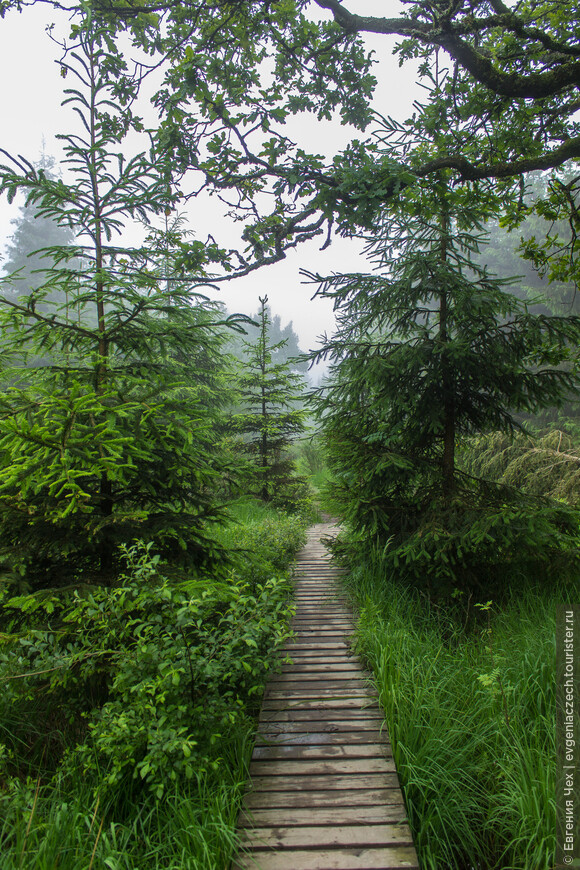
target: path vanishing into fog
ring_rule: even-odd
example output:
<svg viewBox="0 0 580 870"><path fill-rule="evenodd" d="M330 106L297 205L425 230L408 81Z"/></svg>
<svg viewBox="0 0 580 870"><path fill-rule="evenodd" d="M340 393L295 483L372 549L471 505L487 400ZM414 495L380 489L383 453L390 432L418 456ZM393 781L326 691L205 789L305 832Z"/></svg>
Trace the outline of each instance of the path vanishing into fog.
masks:
<svg viewBox="0 0 580 870"><path fill-rule="evenodd" d="M337 582L342 570L331 563L326 546L319 539L336 534L337 527L327 522L310 527L307 544L299 554L294 575L296 595L295 636L283 650L293 661L282 665L282 673L273 675L266 688L250 770L251 781L238 824L243 846L232 864L232 870L386 870L419 868L388 737L382 729L383 718L368 676L350 650L349 639L353 631L352 616Z"/></svg>

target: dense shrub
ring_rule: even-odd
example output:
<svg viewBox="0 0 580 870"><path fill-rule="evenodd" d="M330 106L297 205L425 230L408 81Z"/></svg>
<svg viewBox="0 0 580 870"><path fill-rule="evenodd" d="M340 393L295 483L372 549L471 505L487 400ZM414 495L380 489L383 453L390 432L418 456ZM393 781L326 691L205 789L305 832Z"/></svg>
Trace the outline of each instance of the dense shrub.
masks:
<svg viewBox="0 0 580 870"><path fill-rule="evenodd" d="M228 550L230 567L215 577L201 570L188 579L160 561L151 546L136 545L125 549L126 570L113 588L84 583L71 589L8 598L15 586L4 589L0 643L0 672L4 688L0 701L0 844L3 868L76 870L80 867L143 868L170 870L214 870L228 865L236 842L236 821L251 751L254 720L265 680L274 664L277 651L288 635L289 596L288 569L304 538L304 522L248 500L233 507L231 524L214 533L217 546Z"/></svg>
<svg viewBox="0 0 580 870"><path fill-rule="evenodd" d="M580 516L578 511L562 502L529 496L509 488L484 485L457 490L452 500L433 497L429 491L417 492L413 511L408 498L405 507L394 505L388 513L378 502L374 508L379 517L372 537L366 531L343 533L334 545L335 552L344 554L350 564L356 564L361 553L372 554L386 577L395 574L401 581L420 589L432 600L448 602L460 593L485 599L504 600L516 589L540 583L549 586L566 578L574 582L580 570ZM367 511L372 514L373 505L366 505Z"/></svg>
<svg viewBox="0 0 580 870"><path fill-rule="evenodd" d="M237 565L238 572L253 583L262 583L272 576L286 571L295 554L304 543L306 522L300 514L289 514L274 510L255 499L247 499L241 501L230 509L234 522L223 528L215 531L214 535L221 545L228 548L229 555Z"/></svg>
<svg viewBox="0 0 580 870"><path fill-rule="evenodd" d="M115 787L128 777L142 781L160 797L167 785L180 778L189 778L215 761L213 747L225 731L243 720L253 699L259 697L275 652L288 636L287 580L273 578L251 585L237 577L220 583L206 579L172 584L159 571L159 566L135 545L126 551L129 569L115 589L96 587L83 593L75 591L70 599L21 597L7 606L33 612L38 627L15 639L3 657L12 688L3 701L18 705L19 696L42 696L45 706L57 704L65 718L76 723L80 714L87 722L82 742L64 754L64 769L82 767L84 773L95 773L101 786Z"/></svg>

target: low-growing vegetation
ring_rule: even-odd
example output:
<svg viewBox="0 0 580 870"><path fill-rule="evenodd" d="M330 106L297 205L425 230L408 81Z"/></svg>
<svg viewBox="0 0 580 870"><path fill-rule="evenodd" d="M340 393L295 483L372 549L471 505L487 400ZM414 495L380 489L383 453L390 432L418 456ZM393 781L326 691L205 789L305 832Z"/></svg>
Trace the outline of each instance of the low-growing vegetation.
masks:
<svg viewBox="0 0 580 870"><path fill-rule="evenodd" d="M555 857L556 806L555 801L555 605L562 600L562 588L548 593L534 590L500 610L491 602L477 602L474 611L480 615L467 630L445 610L433 607L417 593L411 593L392 578L386 578L377 565L354 573L354 589L361 606L357 649L373 670L407 806L422 870L482 868L500 870L551 870Z"/></svg>
<svg viewBox="0 0 580 870"><path fill-rule="evenodd" d="M304 521L248 502L237 511L246 521L233 517L220 534L233 566L218 579L199 572L187 579L167 570L149 546L137 544L124 548L125 569L113 587L87 585L68 593L4 597L1 666L4 689L0 703L2 842L3 868L43 867L214 868L226 866L235 841L235 823L252 743L251 736L265 681L273 666L278 650L288 637L289 597L288 568L303 539Z"/></svg>

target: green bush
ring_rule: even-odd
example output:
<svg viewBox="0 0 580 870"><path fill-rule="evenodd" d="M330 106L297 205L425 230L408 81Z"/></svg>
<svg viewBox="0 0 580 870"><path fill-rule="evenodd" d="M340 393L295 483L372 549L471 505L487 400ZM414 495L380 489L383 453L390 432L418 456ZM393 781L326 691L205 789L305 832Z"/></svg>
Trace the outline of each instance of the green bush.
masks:
<svg viewBox="0 0 580 870"><path fill-rule="evenodd" d="M13 583L4 588L0 645L0 670L4 689L0 699L0 843L3 870L76 870L80 867L152 870L213 870L228 866L236 844L236 821L245 784L262 688L275 662L275 653L288 635L288 568L304 540L304 520L274 511L262 503L248 499L231 507L231 523L212 533L231 558L218 577L200 571L188 581L171 566L163 566L151 546L137 545L125 549L126 569L116 588L83 583L75 589L43 592L7 599L17 591Z"/></svg>
<svg viewBox="0 0 580 870"><path fill-rule="evenodd" d="M458 489L452 499L438 498L427 488L388 506L378 500L365 506L370 527L343 533L334 545L335 552L344 554L349 562L356 564L362 551L372 556L386 575L396 574L402 582L421 589L431 600L448 602L460 593L475 596L474 600L491 597L498 602L504 600L517 588L540 584L549 585L567 579L574 583L580 569L580 512L562 501L526 495L511 488L484 484Z"/></svg>
<svg viewBox="0 0 580 870"><path fill-rule="evenodd" d="M227 732L245 722L249 711L257 704L277 649L288 638L288 581L274 577L258 584L235 578L219 583L206 578L182 583L170 583L138 544L125 550L129 569L115 589L97 587L85 592L75 591L69 599L24 596L7 604L19 614L32 611L38 627L14 637L2 659L11 687L2 706L33 698L46 709L58 707L62 719L78 730L80 717L85 721L81 742L65 752L62 770L74 773L79 768L109 793L128 779L143 783L159 797L176 780L186 780L218 763L215 747ZM12 751L19 750L13 735Z"/></svg>
<svg viewBox="0 0 580 870"><path fill-rule="evenodd" d="M231 507L232 522L225 527L214 532L216 540L227 549L239 573L252 583L262 583L272 576L286 572L298 551L304 545L307 520L298 513L288 514L276 509L256 499L246 499Z"/></svg>

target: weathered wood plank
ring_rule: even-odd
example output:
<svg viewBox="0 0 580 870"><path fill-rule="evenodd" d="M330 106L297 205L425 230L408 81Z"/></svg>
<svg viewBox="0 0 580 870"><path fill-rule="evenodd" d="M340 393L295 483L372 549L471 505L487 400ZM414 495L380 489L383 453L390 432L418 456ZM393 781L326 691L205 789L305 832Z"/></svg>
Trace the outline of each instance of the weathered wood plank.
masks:
<svg viewBox="0 0 580 870"><path fill-rule="evenodd" d="M384 743L359 743L355 742L349 743L344 743L344 733L338 738L334 737L335 743L322 743L311 745L298 744L281 746L274 743L270 745L257 745L254 751L252 759L263 760L348 758L356 759L369 758L378 758L382 759L390 756Z"/></svg>
<svg viewBox="0 0 580 870"><path fill-rule="evenodd" d="M265 856L252 854L239 856L233 866L233 870L339 870L393 870L407 870L419 867L414 849L406 846L386 847L367 849L314 850L310 851L292 850L282 851Z"/></svg>
<svg viewBox="0 0 580 870"><path fill-rule="evenodd" d="M362 776L354 774L338 775L334 773L307 775L284 775L283 783L281 777L267 776L252 776L253 789L263 791L301 791L305 793L310 790L315 791L347 790L399 787L397 774L393 772L385 772L383 773L369 773Z"/></svg>
<svg viewBox="0 0 580 870"><path fill-rule="evenodd" d="M343 640L322 640L316 641L310 640L306 641L297 639L291 643L286 644L281 650L281 654L297 652L300 650L320 650L326 652L328 650L339 650L343 652L350 649L349 644Z"/></svg>
<svg viewBox="0 0 580 870"><path fill-rule="evenodd" d="M294 700L287 698L271 698L265 696L262 709L265 714L272 711L300 710L304 711L319 710L331 710L352 709L363 713L374 707L379 708L365 693L358 696L351 697L305 698L299 698Z"/></svg>
<svg viewBox="0 0 580 870"><path fill-rule="evenodd" d="M304 633L321 634L333 634L342 635L346 633L349 637L353 631L353 623L348 620L337 619L327 620L314 620L308 617L294 617L291 621L291 628L295 635L300 635Z"/></svg>
<svg viewBox="0 0 580 870"><path fill-rule="evenodd" d="M404 804L398 782L395 786L359 789L326 790L322 789L303 792L299 790L278 792L270 791L251 791L244 797L244 806L251 811L258 809L301 808L305 809L320 808L372 807L377 806L392 806L404 808Z"/></svg>
<svg viewBox="0 0 580 870"><path fill-rule="evenodd" d="M362 758L331 758L313 759L308 757L299 759L272 759L251 761L250 774L252 779L259 777L276 777L280 779L292 776L316 776L323 775L334 776L352 775L357 777L375 774L391 773L396 771L393 759L381 756Z"/></svg>
<svg viewBox="0 0 580 870"><path fill-rule="evenodd" d="M281 663L286 663L311 658L331 658L338 659L343 658L350 661L355 661L356 657L349 643L344 641L338 642L321 642L319 645L310 641L297 641L292 644L288 643L285 647L280 650L280 659Z"/></svg>
<svg viewBox="0 0 580 870"><path fill-rule="evenodd" d="M333 825L325 827L314 826L296 827L264 827L244 830L242 843L256 849L317 848L329 848L338 847L345 848L361 846L363 847L393 845L413 845L408 826L404 823L391 825L378 823L365 825Z"/></svg>
<svg viewBox="0 0 580 870"><path fill-rule="evenodd" d="M384 721L378 706L361 708L360 704L353 707L315 707L315 708L296 705L289 709L279 705L276 709L270 710L261 709L260 726L264 723L271 722L306 721L311 727L317 722L327 722L351 720L354 728L356 720L367 721L374 720L376 727L380 727Z"/></svg>
<svg viewBox="0 0 580 870"><path fill-rule="evenodd" d="M322 685L347 683L368 684L368 679L358 670L354 667L350 670L343 670L343 666L331 665L326 668L314 670L309 668L294 666L294 669L285 669L282 673L273 675L269 684L280 685L298 683L303 685L307 683L313 683Z"/></svg>
<svg viewBox="0 0 580 870"><path fill-rule="evenodd" d="M256 745L275 745L284 744L290 747L294 745L324 745L336 743L340 745L347 745L373 743L381 743L387 753L391 752L390 744L386 740L386 732L381 732L377 727L376 722L357 724L353 727L352 723L341 723L341 727L332 726L326 730L316 730L316 723L295 722L297 723L262 723L256 737Z"/></svg>
<svg viewBox="0 0 580 870"><path fill-rule="evenodd" d="M287 679L284 674L273 674L271 682L267 685L264 695L268 695L271 691L280 692L287 691L289 695L296 689L300 689L312 696L312 692L327 690L326 695L334 691L347 694L351 689L357 692L364 690L369 696L376 697L376 691L371 681L363 674L349 674L339 677L334 677L330 674L326 675L318 673L314 675L312 680L302 680L301 675L291 673Z"/></svg>
<svg viewBox="0 0 580 870"><path fill-rule="evenodd" d="M332 685L326 689L320 689L304 687L290 688L278 691L274 688L266 691L263 697L263 707L264 711L279 709L293 709L297 707L311 710L329 708L355 708L359 705L367 705L365 709L377 703L375 698L366 686L349 688L342 688Z"/></svg>
<svg viewBox="0 0 580 870"><path fill-rule="evenodd" d="M272 672L272 679L285 682L287 677L304 680L311 677L317 681L326 676L332 680L349 679L363 679L370 683L369 675L357 668L356 664L346 660L339 659L338 661L328 661L320 663L316 661L301 662L296 661L283 665L280 671Z"/></svg>
<svg viewBox="0 0 580 870"><path fill-rule="evenodd" d="M380 803L370 806L339 806L321 807L317 806L299 807L258 808L244 812L240 816L238 824L241 828L251 827L278 826L282 824L289 826L333 825L337 823L351 825L358 824L363 825L377 823L393 823L406 821L406 811L402 802L395 804Z"/></svg>
<svg viewBox="0 0 580 870"><path fill-rule="evenodd" d="M278 684L290 684L294 682L304 684L309 682L315 684L319 683L323 684L327 683L332 685L343 683L361 683L365 685L372 685L371 678L360 670L350 669L343 670L343 666L336 664L321 668L302 666L288 666L281 672L272 674L270 682Z"/></svg>

